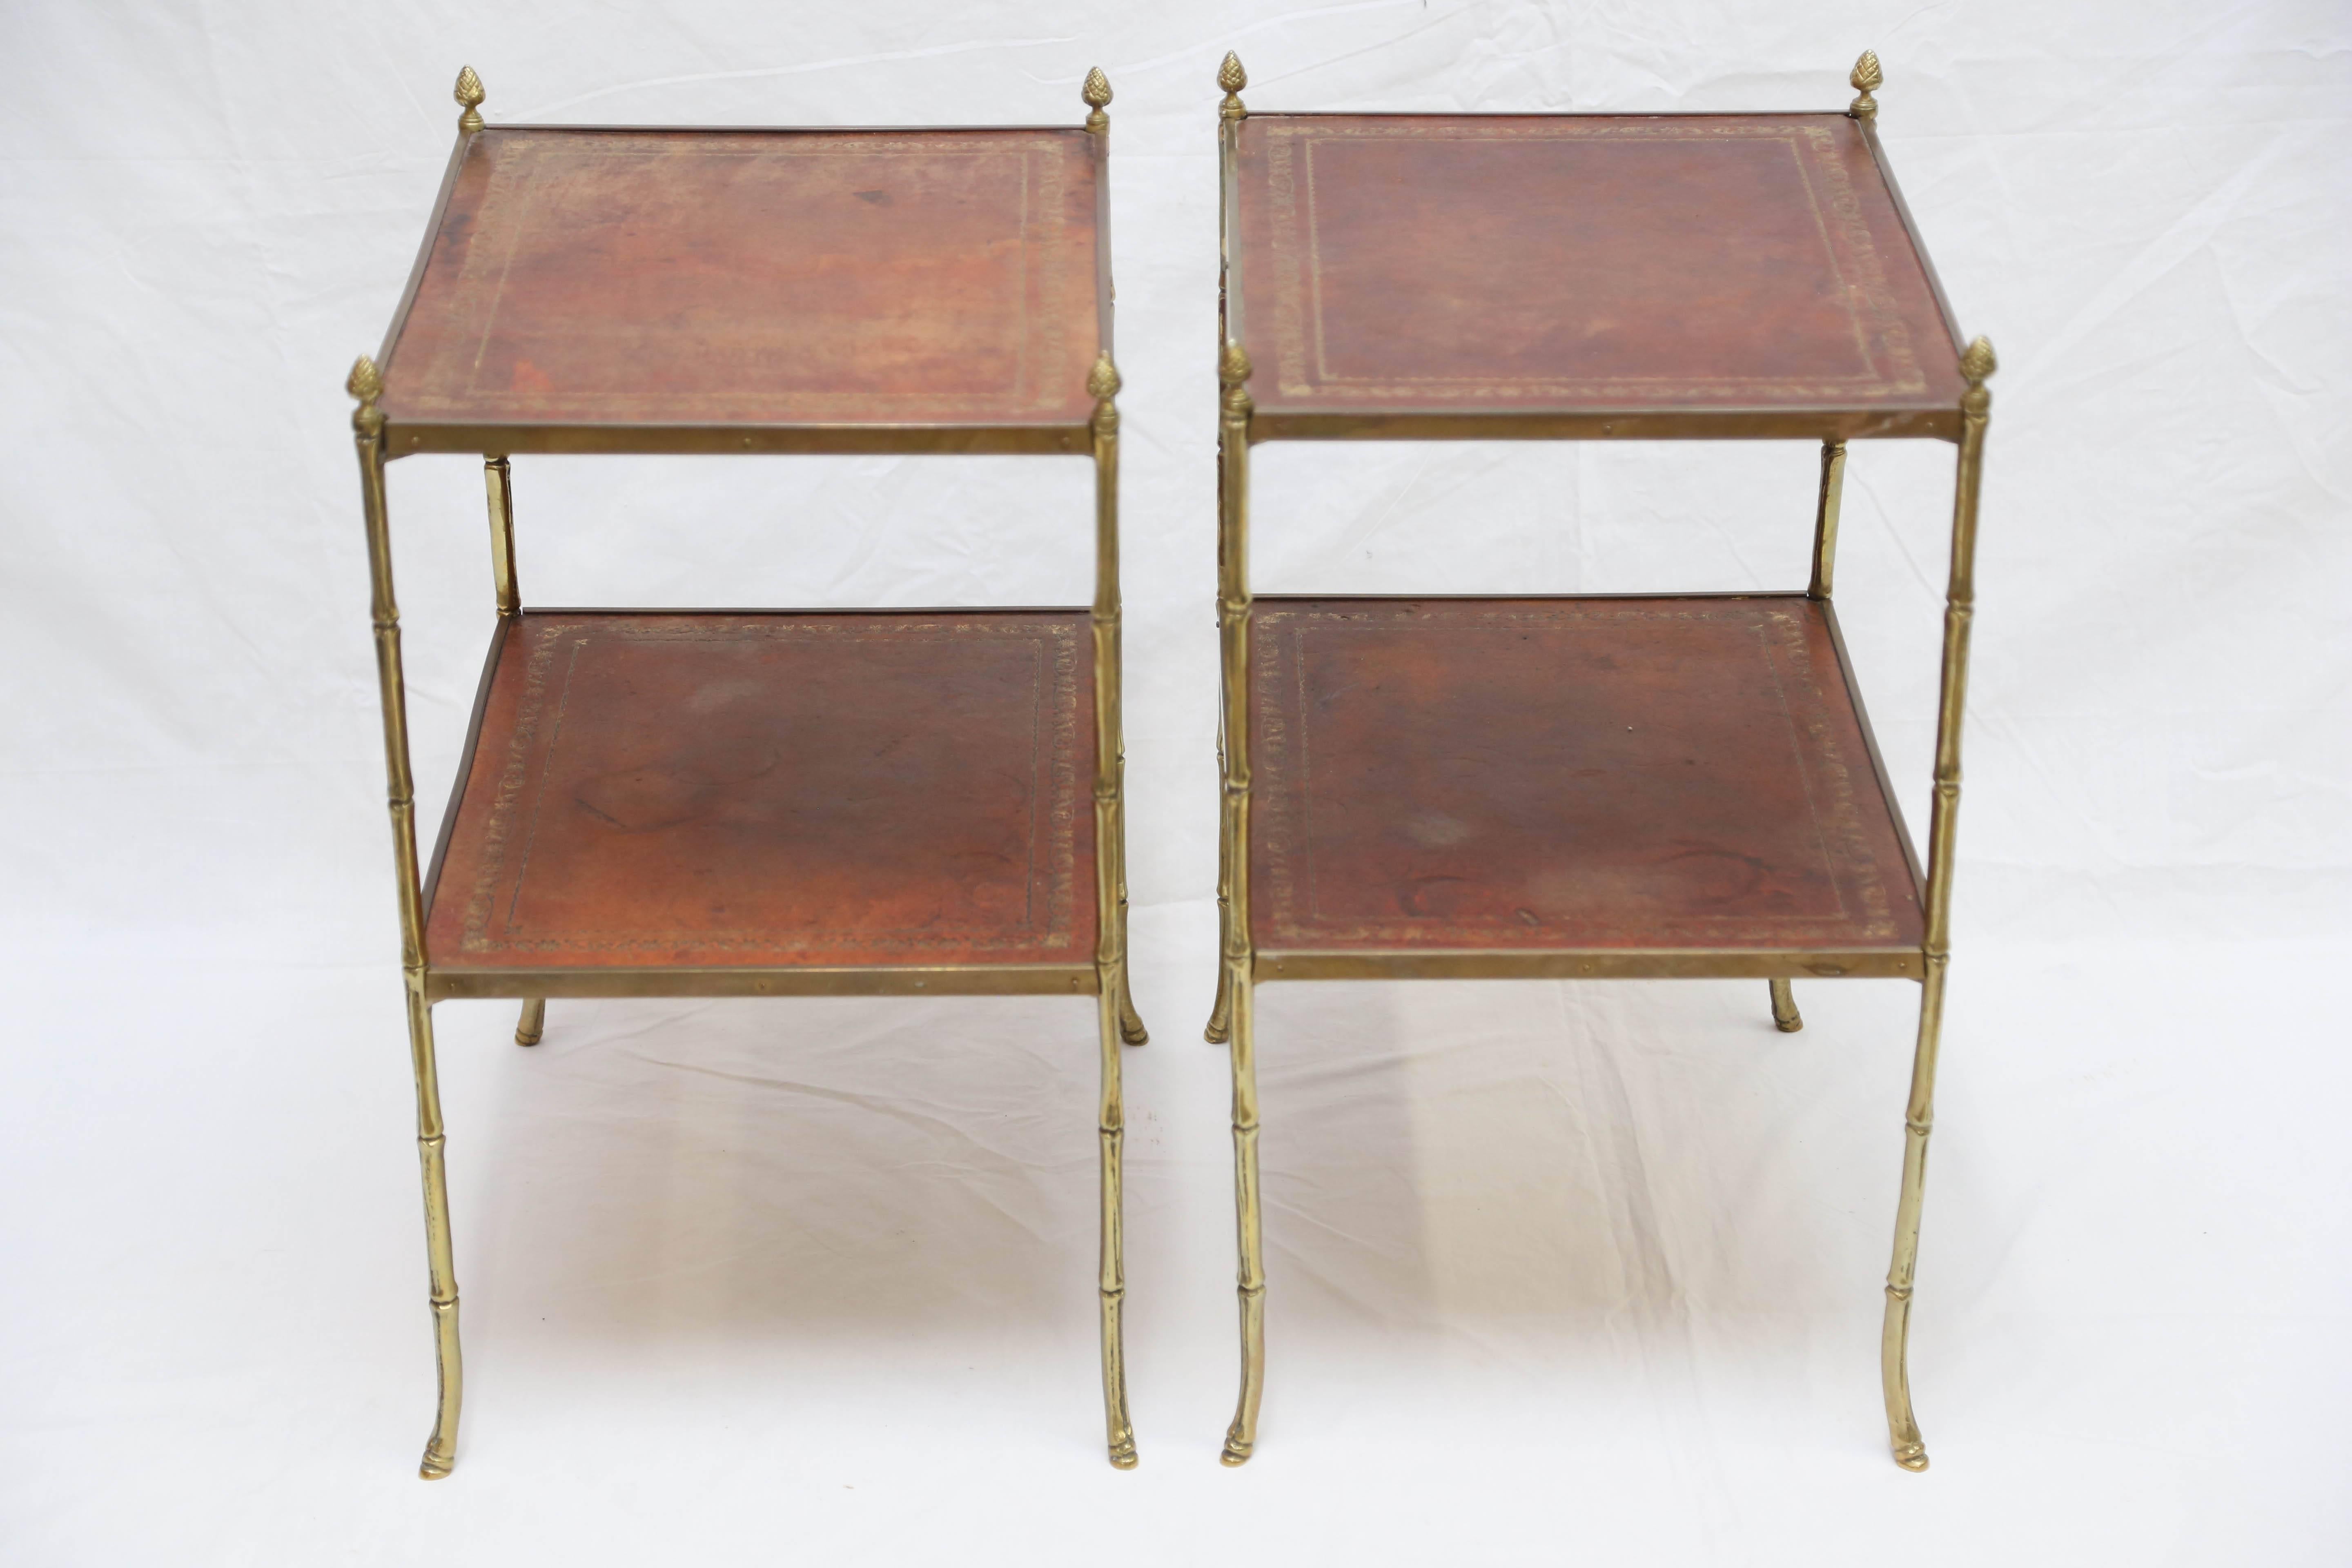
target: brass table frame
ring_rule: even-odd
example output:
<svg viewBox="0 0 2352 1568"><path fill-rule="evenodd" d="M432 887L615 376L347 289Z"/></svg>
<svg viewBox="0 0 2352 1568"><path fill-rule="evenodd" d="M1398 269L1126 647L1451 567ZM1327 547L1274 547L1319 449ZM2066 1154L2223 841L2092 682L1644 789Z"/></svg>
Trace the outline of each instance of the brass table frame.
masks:
<svg viewBox="0 0 2352 1568"><path fill-rule="evenodd" d="M1253 1453L1264 1383L1264 1266L1253 990L1266 980L1334 978L1764 977L1774 1019L1784 1033L1802 1027L1790 984L1795 976L1906 976L1922 984L1921 1007L1905 1122L1905 1154L1882 1336L1882 1380L1893 1458L1906 1470L1924 1470L1929 1463L1908 1394L1907 1339L1948 955L1948 921L1960 778L1959 754L1971 621L1979 497L1995 359L1987 339L1964 340L1874 132L1881 63L1865 50L1849 78L1858 95L1849 106L1926 271L1968 388L1956 407L1920 414L1846 410L1729 410L1517 413L1385 412L1255 416L1247 385L1253 373L1236 277L1239 223L1238 136L1246 72L1232 52L1219 68L1220 205L1218 579L1222 688L1218 751L1223 782L1219 889L1222 956L1217 996L1204 1037L1231 1050L1242 1381L1222 1460L1239 1466ZM1924 892L1924 938L1916 954L1591 950L1326 953L1256 951L1250 922L1250 736L1252 598L1248 577L1249 447L1271 439L1621 439L1817 438L1822 443L1809 598L1820 603L1834 635L1832 582L1848 437L1927 437L1954 442L1958 453L1927 858L1923 879L1898 810L1895 825ZM1854 713L1870 734L1857 691Z"/></svg>
<svg viewBox="0 0 2352 1568"><path fill-rule="evenodd" d="M1146 1043L1128 983L1118 511L1120 376L1113 363L1108 233L1108 80L1097 68L1081 89L1097 174L1097 323L1101 348L1086 383L1093 411L1086 426L680 425L584 427L554 423L481 425L392 421L379 405L385 363L415 295L470 140L483 129L484 86L469 66L456 79L459 132L422 248L377 359L361 356L348 377L365 521L410 1046L415 1081L438 1386L436 1417L419 1470L428 1480L451 1474L463 1394L458 1308L431 1007L442 999L521 998L517 1045L539 1042L548 997L1093 994L1097 999L1100 1077L1097 1121L1100 1194L1098 1286L1102 1371L1109 1460L1122 1469L1138 1463L1123 1369L1122 1103L1119 1046ZM498 623L488 668L522 609L515 566L510 456L519 453L1087 453L1094 463L1096 584L1090 616L1093 668L1097 935L1092 963L840 967L438 970L428 951L385 486L385 463L418 452L478 452L484 458ZM470 734L443 833L445 842L463 795L474 737Z"/></svg>

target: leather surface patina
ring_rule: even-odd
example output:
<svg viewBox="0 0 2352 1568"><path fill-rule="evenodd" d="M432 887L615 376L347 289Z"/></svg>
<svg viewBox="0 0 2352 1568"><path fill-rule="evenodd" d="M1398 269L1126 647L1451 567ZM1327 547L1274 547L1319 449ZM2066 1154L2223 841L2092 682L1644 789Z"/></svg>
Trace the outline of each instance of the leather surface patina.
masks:
<svg viewBox="0 0 2352 1568"><path fill-rule="evenodd" d="M492 129L471 138L384 371L383 408L394 424L1084 425L1092 410L1085 378L1098 349L1096 153L1082 130L835 132Z"/></svg>
<svg viewBox="0 0 2352 1568"><path fill-rule="evenodd" d="M1922 932L1919 899L1820 606L1798 595L1749 597L1399 600L1256 598L1254 607L1252 935L1261 950L1541 949L1916 950Z"/></svg>
<svg viewBox="0 0 2352 1568"><path fill-rule="evenodd" d="M526 613L504 644L427 922L436 969L677 965L847 965L1091 963L1095 943L1091 664L1085 612L958 611L824 615Z"/></svg>
<svg viewBox="0 0 2352 1568"><path fill-rule="evenodd" d="M1238 127L1239 275L1252 395L1260 413L1413 411L1458 412L1709 409L1951 409L1965 390L1929 278L1859 126L1843 114L1663 116L1252 116Z"/></svg>

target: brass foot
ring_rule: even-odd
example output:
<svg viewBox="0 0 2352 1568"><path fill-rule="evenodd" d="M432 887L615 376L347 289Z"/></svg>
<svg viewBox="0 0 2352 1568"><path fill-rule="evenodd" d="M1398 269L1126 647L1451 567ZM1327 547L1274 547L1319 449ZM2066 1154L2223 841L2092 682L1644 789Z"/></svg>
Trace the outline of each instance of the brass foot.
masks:
<svg viewBox="0 0 2352 1568"><path fill-rule="evenodd" d="M543 1037L546 1003L542 997L525 1001L520 1014L515 1036L516 1045L522 1047L535 1046Z"/></svg>
<svg viewBox="0 0 2352 1568"><path fill-rule="evenodd" d="M1139 1454L1130 1436L1109 1450L1109 1460L1113 1467L1124 1470L1131 1470L1139 1465Z"/></svg>
<svg viewBox="0 0 2352 1568"><path fill-rule="evenodd" d="M1229 1433L1226 1442L1221 1456L1221 1463L1227 1468L1236 1468L1247 1462L1253 1451L1253 1445L1241 1442Z"/></svg>
<svg viewBox="0 0 2352 1568"><path fill-rule="evenodd" d="M1895 1463L1906 1470L1914 1472L1925 1472L1929 1467L1929 1459L1923 1445L1907 1445L1894 1449L1893 1453Z"/></svg>
<svg viewBox="0 0 2352 1568"><path fill-rule="evenodd" d="M1213 1046L1224 1046L1230 1042L1231 1005L1232 994L1230 986L1221 963L1215 999L1211 1016L1203 1031L1203 1040Z"/></svg>
<svg viewBox="0 0 2352 1568"><path fill-rule="evenodd" d="M1784 1033L1800 1032L1803 1027L1803 1022L1793 998L1791 984L1789 980L1776 978L1769 982L1772 1014L1777 1029Z"/></svg>
<svg viewBox="0 0 2352 1568"><path fill-rule="evenodd" d="M1121 1039L1128 1047L1141 1047L1149 1042L1149 1034L1134 1006L1131 996L1122 993L1119 1026Z"/></svg>
<svg viewBox="0 0 2352 1568"><path fill-rule="evenodd" d="M423 1458L419 1471L420 1478L428 1480L446 1479L453 1472L454 1462L452 1458L441 1457L428 1449Z"/></svg>

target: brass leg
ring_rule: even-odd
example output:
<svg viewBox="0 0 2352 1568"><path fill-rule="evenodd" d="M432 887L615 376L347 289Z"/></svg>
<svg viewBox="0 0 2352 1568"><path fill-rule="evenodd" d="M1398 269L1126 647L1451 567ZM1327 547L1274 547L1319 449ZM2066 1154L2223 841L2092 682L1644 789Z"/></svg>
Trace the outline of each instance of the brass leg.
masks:
<svg viewBox="0 0 2352 1568"><path fill-rule="evenodd" d="M1907 1338L1949 951L1949 913L1961 776L1960 748L1973 605L1973 566L1982 461L1990 403L1985 381L1996 367L1991 345L1980 336L1963 353L1959 367L1969 386L1961 402L1963 420L1958 459L1927 879L1921 1015L1906 1115L1906 1152L1882 1341L1882 1376L1894 1458L1906 1470L1925 1470L1929 1460L1911 1405L1907 1374Z"/></svg>
<svg viewBox="0 0 2352 1568"><path fill-rule="evenodd" d="M1129 899L1127 884L1123 812L1124 755L1122 743L1118 757L1119 822L1118 893L1118 950L1120 956L1118 977L1119 1031L1126 1045L1138 1047L1148 1043L1150 1037L1133 1001L1129 957Z"/></svg>
<svg viewBox="0 0 2352 1568"><path fill-rule="evenodd" d="M1792 1033L1802 1029L1803 1022L1793 998L1790 980L1774 977L1769 981L1772 1014L1776 1026L1780 1032Z"/></svg>
<svg viewBox="0 0 2352 1568"><path fill-rule="evenodd" d="M1236 1414L1227 1434L1221 1462L1230 1467L1245 1463L1254 1450L1265 1373L1263 1247L1258 1153L1259 1120L1253 1038L1253 988L1245 975L1229 975L1233 1105L1239 1267L1237 1287L1240 1321L1242 1376Z"/></svg>
<svg viewBox="0 0 2352 1568"><path fill-rule="evenodd" d="M1120 1001L1120 1031L1124 1043L1130 1047L1141 1047L1149 1042L1149 1035L1133 1004L1128 967L1123 963L1119 978L1118 990Z"/></svg>
<svg viewBox="0 0 2352 1568"><path fill-rule="evenodd" d="M1121 1318L1124 1294L1121 1173L1123 1134L1120 1047L1129 1023L1137 1044L1143 1033L1127 997L1120 632L1118 588L1118 415L1114 400L1121 382L1107 348L1101 352L1086 384L1096 405L1090 425L1097 468L1097 580L1092 615L1095 689L1096 963L1101 1085L1098 1110L1101 1224L1098 1284L1105 1408L1110 1463L1129 1469L1139 1462L1127 1405ZM1108 121L1098 112L1110 96L1097 71L1087 79L1088 101L1097 113L1089 122L1099 153Z"/></svg>
<svg viewBox="0 0 2352 1568"><path fill-rule="evenodd" d="M458 1309L444 1150L445 1137L437 1084L437 1068L430 1011L415 977L409 986L408 1016L417 1100L418 1142L423 1181L430 1288L429 1302L435 1323L437 1376L436 1416L420 1467L420 1476L430 1480L451 1474L462 1401L462 1363L458 1326Z"/></svg>
<svg viewBox="0 0 2352 1568"><path fill-rule="evenodd" d="M462 1393L462 1368L436 1054L426 993L428 968L414 820L414 791L405 713L404 682L384 486L383 416L377 405L383 387L380 372L363 356L354 363L345 388L359 403L352 420L360 467L371 575L371 606L385 742L387 802L397 869L402 961L415 1080L428 1249L429 1300L435 1321L438 1388L436 1422L419 1469L426 1479L446 1477L453 1468Z"/></svg>
<svg viewBox="0 0 2352 1568"><path fill-rule="evenodd" d="M532 998L525 1001L522 1006L515 1036L516 1045L523 1047L536 1046L543 1037L546 1003L544 998Z"/></svg>
<svg viewBox="0 0 2352 1568"><path fill-rule="evenodd" d="M1100 1246L1099 1285L1104 1394L1110 1463L1122 1469L1134 1468L1139 1460L1129 1413L1123 1359L1122 1310L1124 1298L1122 1197L1123 1107L1120 1082L1120 1005L1107 973L1098 1002L1098 1029L1101 1055L1101 1089L1098 1121L1100 1147Z"/></svg>
<svg viewBox="0 0 2352 1568"><path fill-rule="evenodd" d="M1923 990L1919 1031L1906 1119L1906 1149L1892 1261L1885 1288L1886 1301L1882 1340L1882 1374L1892 1449L1896 1464L1916 1472L1927 1468L1928 1458L1912 1407L1907 1378L1907 1337L1920 1225L1947 960L1939 956L1929 960Z"/></svg>
<svg viewBox="0 0 2352 1568"><path fill-rule="evenodd" d="M1213 1046L1228 1044L1232 995L1228 979L1230 969L1222 957L1233 948L1231 887L1233 875L1233 822L1234 805L1233 796L1222 787L1227 770L1226 750L1222 734L1222 708L1221 702L1221 735L1217 752L1221 791L1221 815L1217 900L1219 919L1219 950L1221 956L1213 1009L1204 1031L1204 1039Z"/></svg>

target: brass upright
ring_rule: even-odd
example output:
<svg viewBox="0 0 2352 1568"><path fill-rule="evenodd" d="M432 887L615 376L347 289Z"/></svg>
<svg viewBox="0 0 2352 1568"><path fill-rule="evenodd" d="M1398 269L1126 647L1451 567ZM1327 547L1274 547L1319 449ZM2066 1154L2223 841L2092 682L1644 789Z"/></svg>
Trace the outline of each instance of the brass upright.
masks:
<svg viewBox="0 0 2352 1568"><path fill-rule="evenodd" d="M1255 984L1267 979L1461 977L1630 977L1714 975L1767 979L1772 1021L1784 1033L1803 1028L1791 982L1798 976L1906 977L1921 983L1921 1009L1905 1125L1905 1155L1882 1342L1884 1391L1893 1457L1906 1470L1926 1469L1928 1458L1910 1405L1906 1350L1942 1009L1949 955L1949 920L1979 501L1994 355L1981 336L1965 346L1879 147L1875 127L1883 70L1875 53L1864 52L1848 78L1857 95L1843 113L1853 125L1832 132L1835 113L1809 115L1800 126L1773 116L1693 116L1689 129L1662 122L1677 117L1636 117L1585 132L1546 129L1585 120L1579 116L1446 117L1265 116L1254 122L1240 95L1248 79L1239 58L1228 53L1217 72L1221 185L1218 374L1219 386L1217 583L1221 669L1218 745L1222 791L1219 859L1220 962L1206 1038L1231 1050L1242 1373L1239 1404L1223 1451L1225 1464L1241 1465L1253 1452L1265 1380L1265 1280L1258 1158L1259 1121L1252 996ZM1786 616L1822 627L1867 760L1838 764L1843 780L1865 776L1907 875L1903 885L1917 943L1906 932L1822 949L1783 939L1726 937L1719 943L1679 942L1641 947L1562 939L1549 948L1532 941L1475 942L1444 930L1434 941L1418 935L1387 936L1388 907L1370 914L1349 904L1354 928L1281 924L1310 918L1285 913L1283 889L1307 852L1297 846L1307 831L1284 818L1286 788L1305 799L1304 782L1284 783L1280 773L1281 729L1265 731L1265 757L1253 757L1253 719L1262 700L1272 716L1284 700L1276 688L1291 677L1280 668L1273 635L1255 656L1269 660L1268 691L1253 690L1253 620L1342 619L1337 606L1393 605L1395 601L1253 599L1248 573L1249 447L1265 439L1793 438L1819 439L1820 465L1810 575L1803 595L1683 595L1683 619L1704 618L1709 599L1769 598L1791 607ZM1502 144L1554 135L1579 147L1667 147L1675 137L1722 145L1738 137L1784 137L1813 147L1830 182L1883 178L1886 208L1874 237L1888 250L1872 251L1872 234L1848 240L1860 262L1843 285L1872 309L1891 314L1912 306L1890 303L1885 258L1893 247L1890 231L1918 262L1922 313L1883 333L1889 363L1916 353L1915 366L1947 352L1926 340L1948 338L1954 360L1912 373L1877 405L1849 387L1867 375L1834 383L1825 371L1808 382L1792 372L1774 395L1742 404L1719 389L1737 375L1700 369L1651 376L1622 367L1584 373L1601 391L1576 381L1565 351L1540 364L1471 373L1450 362L1406 366L1402 357L1382 358L1370 344L1389 321L1362 303L1367 298L1393 301L1405 243L1385 249L1372 240L1386 212L1364 190L1387 189L1368 174L1348 187L1349 161L1372 158L1372 148L1406 146L1420 134L1454 138L1443 145ZM1954 441L1958 459L1936 742L1933 807L1923 873L1869 731L1836 622L1832 598L1848 439L1856 437L1924 437ZM1416 322L1418 352L1432 356L1453 351L1457 319L1444 316L1439 328ZM1253 871L1287 864L1269 883L1267 938L1252 924ZM1333 249L1316 247L1318 213L1339 212ZM1253 805L1262 812L1264 836L1291 835L1281 851L1253 843ZM1244 260L1253 268L1250 295L1266 313L1244 319ZM1350 304L1332 306L1335 276L1364 292ZM1256 400L1249 391L1255 361L1268 375ZM1305 660L1301 654L1299 713L1309 710ZM1857 206L1835 205L1848 223L1864 225ZM1244 146L1252 173L1250 207L1244 197ZM1490 602L1496 604L1567 604L1572 597ZM1669 395L1646 389L1663 382L1695 390ZM1957 408L1948 402L1937 386L1962 388ZM1330 328L1325 311L1357 310ZM1374 897L1350 883L1359 905ZM1523 908L1518 913L1531 927L1542 922ZM1399 744L1385 730L1376 746ZM1423 132L1416 122L1442 123L1440 130ZM1245 209L1253 227L1246 240L1242 231ZM1612 333L1633 329L1612 319ZM1824 149L1843 148L1836 163ZM1416 199L1439 199L1424 187ZM1364 763L1359 752L1340 763ZM1359 619L1375 612L1349 609Z"/></svg>
<svg viewBox="0 0 2352 1568"><path fill-rule="evenodd" d="M400 389L397 351L436 253L440 224L478 138L530 135L541 149L570 130L486 126L482 82L469 66L458 74L454 95L463 112L435 225L379 358L359 358L346 382L362 482L407 1016L415 1083L439 1398L420 1474L446 1478L455 1462L462 1390L457 1297L431 1006L457 996L520 999L517 1044L541 1041L549 995L1093 994L1098 1048L1099 1245L1098 1297L1108 1455L1122 1469L1138 1463L1123 1367L1121 1046L1146 1043L1129 978L1118 545L1119 374L1111 352L1108 245L1108 81L1098 68L1084 78L1086 154L1070 148L1071 130L942 132L940 136L1050 137L1054 169L1093 167L1097 244L1091 321L1100 345L1083 378L1091 417L1060 415L1077 389L1024 380L1014 391L1032 401L940 416L856 420L803 416L786 391L776 413L730 414L707 395L688 421L436 412L412 416L385 393L387 372ZM1089 961L863 961L644 966L434 961L436 883L461 814L494 678L530 622L635 612L526 612L516 567L510 455L524 452L729 452L740 450L1072 453L1087 455L1095 468L1095 591L1084 617L1090 633L1093 917ZM497 626L455 799L429 873L420 858L384 480L387 459L416 452L474 450L483 457ZM1066 618L1075 656L1076 607L1066 611L952 613ZM890 132L883 153L919 156L913 133ZM1053 939L1076 950L1084 928ZM1024 184L1019 212L1028 223L1033 205ZM1077 666L1073 658L1067 685L1075 710ZM1046 336L1052 353L1066 352L1066 337ZM1066 222L1067 213L1046 212L1040 222ZM715 135L793 136L763 131ZM472 324L488 342L487 316ZM841 145L826 134L820 153Z"/></svg>

